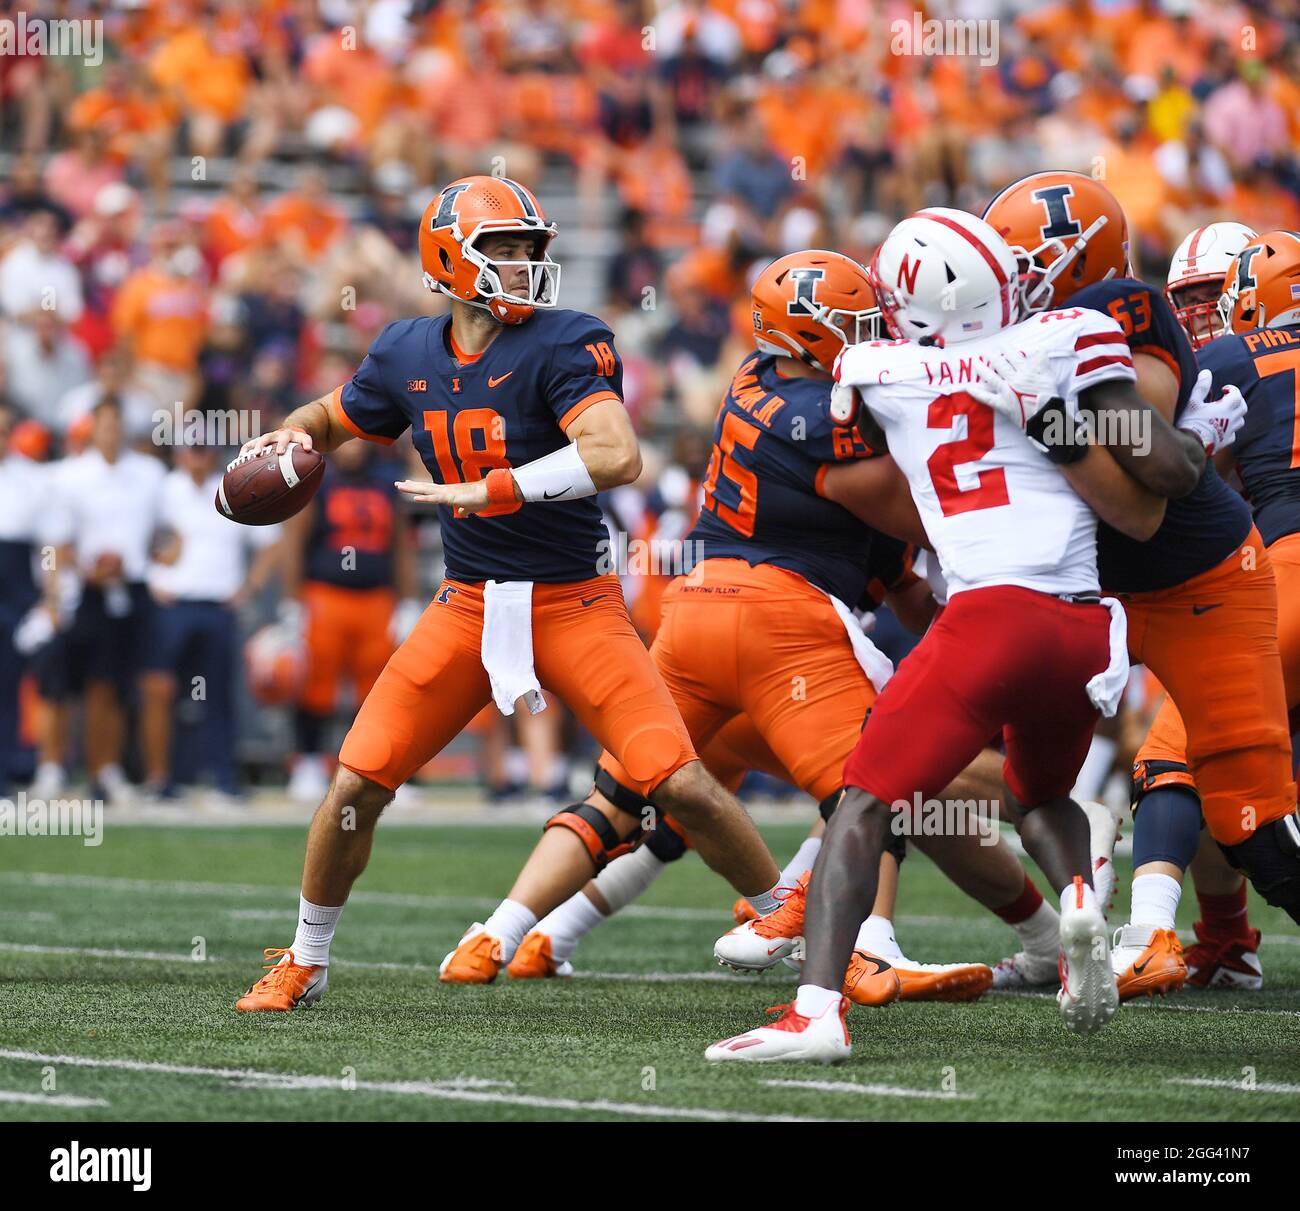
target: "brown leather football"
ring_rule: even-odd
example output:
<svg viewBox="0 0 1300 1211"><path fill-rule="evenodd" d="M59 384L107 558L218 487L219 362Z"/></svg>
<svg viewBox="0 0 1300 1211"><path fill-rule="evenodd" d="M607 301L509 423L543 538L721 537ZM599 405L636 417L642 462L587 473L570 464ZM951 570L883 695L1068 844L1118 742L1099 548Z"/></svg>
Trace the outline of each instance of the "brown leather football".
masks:
<svg viewBox="0 0 1300 1211"><path fill-rule="evenodd" d="M274 446L265 447L259 454L241 456L229 464L215 498L215 505L222 514L244 525L267 525L283 521L300 511L318 490L323 474L326 460L320 454L293 441L279 457L274 453Z"/></svg>

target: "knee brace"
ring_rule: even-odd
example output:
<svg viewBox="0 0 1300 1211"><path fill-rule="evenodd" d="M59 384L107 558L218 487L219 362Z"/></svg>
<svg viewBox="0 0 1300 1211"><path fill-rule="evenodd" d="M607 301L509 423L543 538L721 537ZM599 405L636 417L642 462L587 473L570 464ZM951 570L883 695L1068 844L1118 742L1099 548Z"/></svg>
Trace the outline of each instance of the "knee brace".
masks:
<svg viewBox="0 0 1300 1211"><path fill-rule="evenodd" d="M646 808L653 808L651 801L618 782L602 767L597 765L594 778L595 788L618 809L627 814L642 820L646 819Z"/></svg>
<svg viewBox="0 0 1300 1211"><path fill-rule="evenodd" d="M1259 894L1271 905L1282 908L1295 922L1300 923L1300 809L1257 830L1249 839L1232 846L1220 846L1228 861L1245 875Z"/></svg>
<svg viewBox="0 0 1300 1211"><path fill-rule="evenodd" d="M1150 791L1165 786L1180 786L1186 788L1199 798L1195 783L1186 763L1170 760L1148 760L1138 759L1133 762L1130 798L1131 809L1135 812L1143 796Z"/></svg>
<svg viewBox="0 0 1300 1211"><path fill-rule="evenodd" d="M643 844L656 858L665 863L675 861L683 857L690 847L689 841L676 823L668 815L661 813L657 818L655 826L645 837Z"/></svg>
<svg viewBox="0 0 1300 1211"><path fill-rule="evenodd" d="M644 835L644 831L639 824L624 838L620 837L616 828L600 810L586 803L576 803L564 807L546 822L544 830L559 826L568 828L578 836L587 850L597 872L602 871L610 860L634 849Z"/></svg>

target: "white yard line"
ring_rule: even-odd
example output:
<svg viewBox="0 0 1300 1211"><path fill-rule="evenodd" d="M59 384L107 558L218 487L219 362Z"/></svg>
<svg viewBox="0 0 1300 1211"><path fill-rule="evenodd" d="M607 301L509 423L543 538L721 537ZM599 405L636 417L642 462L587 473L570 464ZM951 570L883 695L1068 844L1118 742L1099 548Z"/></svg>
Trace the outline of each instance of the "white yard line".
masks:
<svg viewBox="0 0 1300 1211"><path fill-rule="evenodd" d="M897 1086L848 1082L787 1079L768 1079L761 1082L765 1086L799 1088L834 1093L850 1093L869 1096L890 1097L951 1101L958 1100L974 1100L975 1094L950 1091L917 1089Z"/></svg>
<svg viewBox="0 0 1300 1211"><path fill-rule="evenodd" d="M1247 1086L1243 1081L1224 1078L1184 1078L1176 1077L1167 1079L1166 1083L1193 1087L1223 1089L1231 1089L1248 1093L1266 1093L1296 1095L1300 1094L1300 1084L1293 1084L1269 1082L1257 1082Z"/></svg>
<svg viewBox="0 0 1300 1211"><path fill-rule="evenodd" d="M80 1097L71 1095L56 1095L15 1091L0 1090L0 1103L42 1104L65 1107L107 1107L110 1103L104 1099Z"/></svg>
<svg viewBox="0 0 1300 1211"><path fill-rule="evenodd" d="M199 965L204 962L215 964L242 963L254 964L256 957L251 955L234 957L209 954L204 960L196 960L190 952L164 952L115 948L98 948L0 942L0 952L9 952L137 961L149 961ZM761 976L733 974L719 971L657 972L628 972L582 971L575 973L575 978L594 980L653 983L714 983L752 984L763 982ZM437 974L437 966L430 964L336 959L332 962L345 969L359 969Z"/></svg>
<svg viewBox="0 0 1300 1211"><path fill-rule="evenodd" d="M645 1117L679 1118L708 1121L807 1122L827 1120L788 1115L758 1115L726 1110L669 1106L651 1103L634 1103L549 1097L487 1090L481 1087L488 1082L469 1076L443 1081L350 1081L348 1085L358 1090L428 1097L436 1100L457 1101ZM253 1069L220 1068L126 1059L57 1055L0 1048L0 1059L48 1064L184 1076L207 1077L228 1081L240 1089L288 1089L345 1091L341 1077L273 1072Z"/></svg>

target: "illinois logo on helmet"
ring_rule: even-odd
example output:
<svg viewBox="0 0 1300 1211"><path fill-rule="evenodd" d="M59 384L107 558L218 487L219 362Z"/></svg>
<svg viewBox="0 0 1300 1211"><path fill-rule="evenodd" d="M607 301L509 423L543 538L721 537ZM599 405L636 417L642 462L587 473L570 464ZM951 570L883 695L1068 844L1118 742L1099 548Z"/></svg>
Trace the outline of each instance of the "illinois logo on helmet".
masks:
<svg viewBox="0 0 1300 1211"><path fill-rule="evenodd" d="M918 211L895 226L877 250L868 273L888 329L897 338L928 341L943 345L975 339L1009 326L1020 319L1020 283L1016 257L998 232L982 219L964 211L935 207Z"/></svg>
<svg viewBox="0 0 1300 1211"><path fill-rule="evenodd" d="M547 220L536 197L527 188L508 178L479 175L462 178L446 186L423 211L419 235L419 248L426 287L488 311L503 324L519 324L530 318L536 308L557 306L560 267L546 252L558 229ZM485 236L519 232L532 236L530 258L520 261L489 260L477 246ZM523 288L508 289L506 283L513 284L523 270Z"/></svg>
<svg viewBox="0 0 1300 1211"><path fill-rule="evenodd" d="M1270 328L1300 324L1300 233L1287 230L1275 230L1260 234L1240 251L1226 273L1218 306L1225 331L1240 333L1259 328Z"/></svg>
<svg viewBox="0 0 1300 1211"><path fill-rule="evenodd" d="M755 344L760 351L779 356L794 357L829 374L836 357L843 347L880 336L880 314L865 268L851 258L836 252L816 249L790 254L771 263L760 273L751 290Z"/></svg>
<svg viewBox="0 0 1300 1211"><path fill-rule="evenodd" d="M1217 305L1223 289L1224 276L1237 255L1255 238L1257 233L1243 224L1225 221L1198 227L1186 236L1173 255L1164 294L1196 349L1223 332Z"/></svg>
<svg viewBox="0 0 1300 1211"><path fill-rule="evenodd" d="M1038 311L1064 305L1073 294L1087 286L1117 276L1131 276L1127 221L1118 200L1102 184L1083 174L1051 170L1030 175L1005 188L987 207L984 216L1023 261L1023 286L1025 310Z"/></svg>

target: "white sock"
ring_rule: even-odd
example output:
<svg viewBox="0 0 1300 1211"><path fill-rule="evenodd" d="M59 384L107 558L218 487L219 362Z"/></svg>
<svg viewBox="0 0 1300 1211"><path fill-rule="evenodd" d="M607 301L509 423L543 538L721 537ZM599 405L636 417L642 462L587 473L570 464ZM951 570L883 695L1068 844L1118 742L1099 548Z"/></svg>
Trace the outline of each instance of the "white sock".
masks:
<svg viewBox="0 0 1300 1211"><path fill-rule="evenodd" d="M1076 903L1077 892L1072 882L1064 888L1060 896L1061 911L1064 912L1069 907ZM1094 889L1088 883L1083 883L1081 887L1083 908L1097 908L1098 906Z"/></svg>
<svg viewBox="0 0 1300 1211"><path fill-rule="evenodd" d="M842 994L839 989L829 990L818 986L805 984L798 987L794 1007L796 1012L805 1017L814 1018L821 1017L828 1009L838 1006Z"/></svg>
<svg viewBox="0 0 1300 1211"><path fill-rule="evenodd" d="M536 930L550 938L552 955L558 962L570 959L580 940L597 925L607 918L583 891L579 891L537 923Z"/></svg>
<svg viewBox="0 0 1300 1211"><path fill-rule="evenodd" d="M1107 737L1094 736L1070 796L1077 802L1084 800L1097 801L1113 766L1117 749L1117 742Z"/></svg>
<svg viewBox="0 0 1300 1211"><path fill-rule="evenodd" d="M1175 925L1175 916L1181 895L1181 882L1166 874L1147 874L1133 878L1130 923L1158 929L1173 929Z"/></svg>
<svg viewBox="0 0 1300 1211"><path fill-rule="evenodd" d="M1021 941L1023 951L1030 956L1055 958L1060 951L1059 914L1045 899L1029 917L1013 926Z"/></svg>
<svg viewBox="0 0 1300 1211"><path fill-rule="evenodd" d="M782 880L765 892L745 897L759 916L766 916L780 906L785 897L777 895L778 890L783 891L789 890Z"/></svg>
<svg viewBox="0 0 1300 1211"><path fill-rule="evenodd" d="M863 949L881 958L894 962L905 958L897 943L893 925L889 918L874 914L862 922L855 945L855 949Z"/></svg>
<svg viewBox="0 0 1300 1211"><path fill-rule="evenodd" d="M291 949L296 963L306 966L328 966L330 946L344 905L330 907L317 905L300 896L299 921Z"/></svg>
<svg viewBox="0 0 1300 1211"><path fill-rule="evenodd" d="M812 869L822 844L822 837L808 837L801 844L792 859L781 872L780 883L793 886L803 874Z"/></svg>
<svg viewBox="0 0 1300 1211"><path fill-rule="evenodd" d="M524 937L537 922L537 918L533 911L519 903L506 898L484 923L485 932L501 940L502 962L508 965Z"/></svg>

